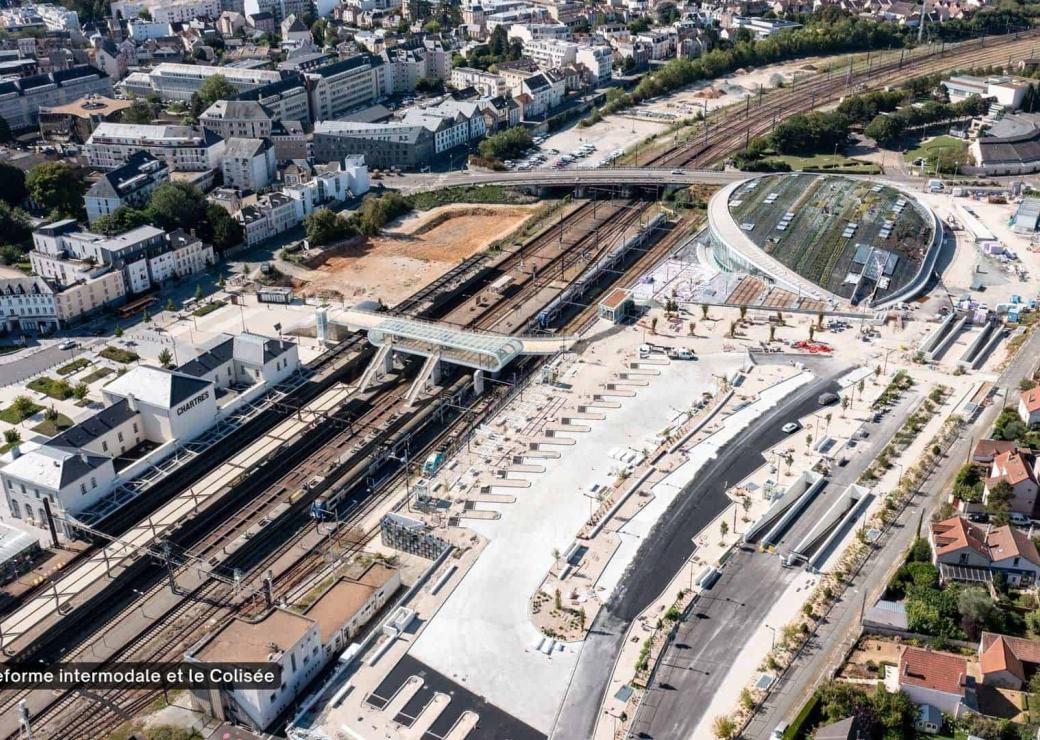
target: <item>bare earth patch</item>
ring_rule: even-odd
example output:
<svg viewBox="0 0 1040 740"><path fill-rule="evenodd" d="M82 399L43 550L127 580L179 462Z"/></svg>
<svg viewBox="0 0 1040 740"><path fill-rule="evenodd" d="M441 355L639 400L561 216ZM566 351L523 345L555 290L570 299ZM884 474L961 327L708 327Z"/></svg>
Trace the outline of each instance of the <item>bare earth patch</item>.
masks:
<svg viewBox="0 0 1040 740"><path fill-rule="evenodd" d="M354 239L342 246L319 267L311 272L312 279L298 282L297 292L303 296L340 294L348 302L370 299L381 299L388 304L396 303L446 272L459 262L485 249L494 241L507 235L528 218L538 205L464 205L453 204L406 216L394 223L379 237Z"/></svg>

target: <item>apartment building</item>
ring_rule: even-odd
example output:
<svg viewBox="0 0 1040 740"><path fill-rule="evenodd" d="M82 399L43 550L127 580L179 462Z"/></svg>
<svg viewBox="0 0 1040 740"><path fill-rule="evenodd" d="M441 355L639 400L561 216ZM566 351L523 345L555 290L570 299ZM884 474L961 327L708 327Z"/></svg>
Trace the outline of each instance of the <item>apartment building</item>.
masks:
<svg viewBox="0 0 1040 740"><path fill-rule="evenodd" d="M223 138L228 139L233 137L254 138L263 138L271 136L273 119L269 112L258 102L242 100L221 100L214 103L201 114L199 124L214 131Z"/></svg>
<svg viewBox="0 0 1040 740"><path fill-rule="evenodd" d="M114 0L111 5L113 15L119 13L124 18L139 18L144 10L153 21L163 23L189 23L200 18L217 19L222 12L221 0Z"/></svg>
<svg viewBox="0 0 1040 740"><path fill-rule="evenodd" d="M224 185L242 190L260 191L268 187L271 183L277 170L276 153L273 145L269 139L233 137L227 140L223 157L221 163Z"/></svg>
<svg viewBox="0 0 1040 740"><path fill-rule="evenodd" d="M537 63L540 68L549 69L576 64L579 46L572 42L555 39L541 39L524 43L523 55Z"/></svg>
<svg viewBox="0 0 1040 740"><path fill-rule="evenodd" d="M426 57L424 51L420 49L407 49L396 47L382 51L381 56L385 67L386 87L386 93L398 93L414 91L419 80L427 77Z"/></svg>
<svg viewBox="0 0 1040 740"><path fill-rule="evenodd" d="M484 137L486 133L486 124L478 102L447 100L435 105L406 111L403 122L426 126L434 135L435 154L441 153Z"/></svg>
<svg viewBox="0 0 1040 740"><path fill-rule="evenodd" d="M244 0L244 12L247 16L267 13L271 14L275 24L280 24L291 15L299 17L314 15L316 8L313 0ZM323 6L329 4L323 2Z"/></svg>
<svg viewBox="0 0 1040 740"><path fill-rule="evenodd" d="M111 123L105 122L96 128L84 147L90 165L104 169L114 169L127 163L132 155L140 151L146 151L165 163L173 171L204 171L218 168L225 146L224 140L214 132L201 126L181 126Z"/></svg>
<svg viewBox="0 0 1040 740"><path fill-rule="evenodd" d="M312 145L315 159L321 162L338 160L355 155L361 155L370 167L382 169L386 168L417 169L432 163L435 155L434 134L424 126L397 121L385 124L341 121L319 121L315 125Z"/></svg>
<svg viewBox="0 0 1040 740"><path fill-rule="evenodd" d="M507 33L508 39L519 39L525 46L529 43L542 40L568 40L571 36L571 31L567 25L560 23L516 23L511 25ZM494 29L489 23L489 31Z"/></svg>
<svg viewBox="0 0 1040 740"><path fill-rule="evenodd" d="M304 77L297 73L285 72L280 80L239 94L235 99L239 101L255 101L268 111L274 120L308 122L312 121L309 95Z"/></svg>
<svg viewBox="0 0 1040 740"><path fill-rule="evenodd" d="M107 272L121 272L125 293L142 293L171 279L201 272L216 261L213 249L194 236L179 230L168 234L155 226L145 225L114 236L107 236L80 230L74 219L66 219L42 226L33 233L34 248L30 253L30 261L35 273L59 286L69 287L95 279Z"/></svg>
<svg viewBox="0 0 1040 740"><path fill-rule="evenodd" d="M89 95L111 96L113 92L112 80L106 73L90 65L79 65L71 68L38 75L0 81L0 113L13 131L22 131L38 126L40 109L61 106Z"/></svg>
<svg viewBox="0 0 1040 740"><path fill-rule="evenodd" d="M299 213L299 205L297 201L281 191L259 196L254 204L244 207L235 215L243 227L244 243L248 246L253 246L286 231L300 223L302 219Z"/></svg>
<svg viewBox="0 0 1040 740"><path fill-rule="evenodd" d="M145 151L140 151L130 155L125 165L103 174L100 180L89 188L85 196L85 204L89 223L93 224L98 217L110 214L122 206L138 208L146 204L152 192L160 185L169 181L170 169L165 162Z"/></svg>
<svg viewBox="0 0 1040 740"><path fill-rule="evenodd" d="M599 86L608 83L612 79L613 57L613 52L610 46L579 46L576 55L576 62L584 68L586 75L585 81L590 85Z"/></svg>
<svg viewBox="0 0 1040 740"><path fill-rule="evenodd" d="M504 77L500 75L475 68L457 67L452 70L450 81L451 85L460 90L469 87L475 88L482 96L493 97L505 95L508 91L508 86Z"/></svg>
<svg viewBox="0 0 1040 740"><path fill-rule="evenodd" d="M244 228L246 245L252 246L286 231L302 222L308 215L321 206L361 196L370 189L368 169L363 158L359 156L351 156L310 168L277 192L260 196L254 203L243 208L234 214Z"/></svg>
<svg viewBox="0 0 1040 740"><path fill-rule="evenodd" d="M274 146L277 162L283 162L295 159L306 159L310 156L309 147L304 127L300 121L279 120L274 123L270 138Z"/></svg>
<svg viewBox="0 0 1040 740"><path fill-rule="evenodd" d="M368 104L388 93L387 69L380 57L367 53L358 55L306 73L310 90L310 108L312 120L319 121L335 119L352 109Z"/></svg>

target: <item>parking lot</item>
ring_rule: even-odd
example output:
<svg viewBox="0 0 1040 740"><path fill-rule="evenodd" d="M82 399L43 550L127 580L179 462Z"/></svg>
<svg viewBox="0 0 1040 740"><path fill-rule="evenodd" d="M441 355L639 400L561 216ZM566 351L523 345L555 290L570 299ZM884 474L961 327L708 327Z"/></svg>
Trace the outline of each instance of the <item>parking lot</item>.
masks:
<svg viewBox="0 0 1040 740"><path fill-rule="evenodd" d="M509 170L522 171L551 167L555 169L563 169L571 166L600 167L609 165L624 153L624 149L615 149L606 154L600 153L597 145L590 142L584 142L569 151L563 151L549 146L549 135L541 135L534 138L534 146L527 150L523 159L507 160L504 164Z"/></svg>

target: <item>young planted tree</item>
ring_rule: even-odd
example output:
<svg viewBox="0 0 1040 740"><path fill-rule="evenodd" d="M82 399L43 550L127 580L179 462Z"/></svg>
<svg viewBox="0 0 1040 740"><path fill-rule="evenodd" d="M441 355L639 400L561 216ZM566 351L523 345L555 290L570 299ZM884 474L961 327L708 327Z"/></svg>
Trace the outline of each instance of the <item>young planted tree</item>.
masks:
<svg viewBox="0 0 1040 740"><path fill-rule="evenodd" d="M164 349L158 354L158 359L160 363L164 368L168 368L172 366L173 362L173 358L171 353L169 349Z"/></svg>

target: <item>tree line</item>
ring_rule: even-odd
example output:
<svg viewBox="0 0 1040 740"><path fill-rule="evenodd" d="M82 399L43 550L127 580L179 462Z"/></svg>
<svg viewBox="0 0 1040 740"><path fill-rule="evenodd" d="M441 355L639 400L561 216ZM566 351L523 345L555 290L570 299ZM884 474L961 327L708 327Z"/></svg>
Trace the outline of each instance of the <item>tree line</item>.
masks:
<svg viewBox="0 0 1040 740"><path fill-rule="evenodd" d="M107 235L115 235L146 224L153 224L167 231L179 229L192 232L203 241L211 245L219 252L240 244L243 238L243 227L222 207L206 200L201 191L191 184L180 182L169 182L160 186L153 191L146 206L140 209L120 205L113 213L97 218L92 227L93 231Z"/></svg>

